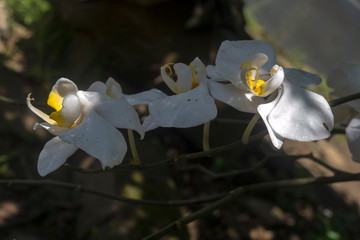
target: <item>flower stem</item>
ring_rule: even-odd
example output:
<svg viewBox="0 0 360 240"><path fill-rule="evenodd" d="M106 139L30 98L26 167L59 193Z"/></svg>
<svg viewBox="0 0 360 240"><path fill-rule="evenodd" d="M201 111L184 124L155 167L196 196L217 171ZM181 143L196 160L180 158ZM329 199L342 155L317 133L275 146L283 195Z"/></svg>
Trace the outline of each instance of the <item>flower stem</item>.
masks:
<svg viewBox="0 0 360 240"><path fill-rule="evenodd" d="M210 125L210 121L204 124L203 135L203 149L204 151L208 151L210 149L209 142L209 137Z"/></svg>
<svg viewBox="0 0 360 240"><path fill-rule="evenodd" d="M245 145L249 143L249 138L251 133L253 129L260 117L261 116L257 113L256 113L251 120L248 125L244 132L243 136L242 137L242 143Z"/></svg>
<svg viewBox="0 0 360 240"><path fill-rule="evenodd" d="M128 129L128 137L133 158L133 165L141 165L141 161L136 147L134 138L133 131L130 129Z"/></svg>

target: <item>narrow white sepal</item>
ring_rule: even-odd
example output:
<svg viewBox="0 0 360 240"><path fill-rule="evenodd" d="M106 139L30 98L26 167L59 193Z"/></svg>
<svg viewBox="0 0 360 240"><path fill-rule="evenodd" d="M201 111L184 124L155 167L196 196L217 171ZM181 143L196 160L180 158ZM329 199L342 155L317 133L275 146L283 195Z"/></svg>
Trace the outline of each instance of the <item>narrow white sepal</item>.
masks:
<svg viewBox="0 0 360 240"><path fill-rule="evenodd" d="M144 91L136 94L128 95L124 95L124 98L128 101L130 105L148 105L151 101L167 96L166 94L161 91L157 89L149 89L151 90Z"/></svg>
<svg viewBox="0 0 360 240"><path fill-rule="evenodd" d="M318 75L298 69L292 68L286 68L284 69L285 77L286 79L294 84L295 84L301 87L309 87L317 85L321 83L322 81L321 77Z"/></svg>

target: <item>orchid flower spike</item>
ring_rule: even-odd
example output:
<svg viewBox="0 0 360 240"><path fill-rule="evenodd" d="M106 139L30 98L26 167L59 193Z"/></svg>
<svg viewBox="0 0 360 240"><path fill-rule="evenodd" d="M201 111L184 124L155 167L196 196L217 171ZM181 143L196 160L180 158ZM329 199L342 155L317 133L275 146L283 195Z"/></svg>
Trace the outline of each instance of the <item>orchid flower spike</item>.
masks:
<svg viewBox="0 0 360 240"><path fill-rule="evenodd" d="M207 66L207 71L210 78L214 80L209 82L211 95L216 99L229 105L240 111L260 114L266 126L273 144L278 149L282 146L284 139L290 139L300 141L312 141L326 138L330 136L330 132L333 127L333 115L327 101L320 95L307 90L304 88L321 83L321 80L319 76L297 69L285 69L276 64L276 60L275 51L271 44L257 40L247 40L245 41L224 41L219 48L216 60L216 66Z"/></svg>
<svg viewBox="0 0 360 240"><path fill-rule="evenodd" d="M217 114L217 109L213 98L210 96L208 88L208 81L206 68L199 58L195 58L189 65L178 63L175 64L171 63L165 65L160 69L162 78L168 87L173 91L175 95L162 97L154 100L149 103L149 115L143 123L146 131L148 131L158 127L167 127L186 128L201 125L215 118Z"/></svg>
<svg viewBox="0 0 360 240"><path fill-rule="evenodd" d="M138 116L136 112L128 102L120 98L114 98L99 91L79 91L76 85L69 79L62 78L57 81L49 95L48 101L48 105L54 108L54 112L48 115L31 104L32 99L29 94L27 101L27 107L46 122L35 124L34 129L42 127L51 133L56 136L46 143L40 154L38 162L38 170L40 175L44 176L55 170L65 163L66 159L72 155L79 148L91 155L99 159L103 168L108 167L113 167L121 163L127 150L127 145L122 134L115 128L126 128L136 130L142 137L144 132ZM112 93L112 88L107 91Z"/></svg>
<svg viewBox="0 0 360 240"><path fill-rule="evenodd" d="M328 74L327 83L333 90L331 94L332 97L342 97L356 93L360 92L360 63L347 63L345 67L333 70ZM346 105L336 106L335 111L335 115L338 111L343 110L336 117L340 117L339 121L343 121L345 120L348 124L345 130L347 141L350 151L352 154L352 159L357 162L360 162L360 150L359 146L360 142L360 100L349 101ZM347 104L349 109L344 109Z"/></svg>

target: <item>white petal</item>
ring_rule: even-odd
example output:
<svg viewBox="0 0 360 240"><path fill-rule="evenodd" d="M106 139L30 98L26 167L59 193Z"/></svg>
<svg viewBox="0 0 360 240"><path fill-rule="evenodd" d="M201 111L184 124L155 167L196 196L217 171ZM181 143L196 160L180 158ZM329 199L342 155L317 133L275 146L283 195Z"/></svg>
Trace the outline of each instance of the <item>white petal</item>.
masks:
<svg viewBox="0 0 360 240"><path fill-rule="evenodd" d="M280 149L283 143L284 139L284 138L280 136L275 132L274 131L268 120L268 117L269 115L276 105L281 97L283 93L283 91L282 87L280 87L277 94L276 98L268 103L259 105L257 109L264 122L266 126L271 140L274 146L278 149Z"/></svg>
<svg viewBox="0 0 360 240"><path fill-rule="evenodd" d="M224 79L223 79L219 73L216 69L216 67L212 65L208 65L206 68L207 75L211 80L218 81L228 81Z"/></svg>
<svg viewBox="0 0 360 240"><path fill-rule="evenodd" d="M156 123L151 115L149 115L145 120L143 123L143 126L146 132L157 128L160 126Z"/></svg>
<svg viewBox="0 0 360 240"><path fill-rule="evenodd" d="M125 99L120 98L118 99L112 99L101 103L94 107L95 111L101 116L112 124L117 128L121 128L130 129L136 130L141 136L142 139L144 135L144 130L140 122L139 116L136 111Z"/></svg>
<svg viewBox="0 0 360 240"><path fill-rule="evenodd" d="M352 119L346 129L346 136L349 148L352 154L353 161L360 162L360 115L357 115L356 117Z"/></svg>
<svg viewBox="0 0 360 240"><path fill-rule="evenodd" d="M250 63L250 66L247 67L252 68L254 68L252 67L259 69L268 61L268 56L266 54L262 53L256 53L256 54L248 56L244 61L243 63Z"/></svg>
<svg viewBox="0 0 360 240"><path fill-rule="evenodd" d="M61 166L66 162L67 158L74 154L78 147L63 141L58 137L55 137L46 143L39 156L38 163L38 171L41 176L44 176L52 172L57 169Z"/></svg>
<svg viewBox="0 0 360 240"><path fill-rule="evenodd" d="M53 85L52 91L57 92L60 96L64 97L70 92L75 93L79 90L78 89L75 83L70 80L66 78L61 78L59 79L58 79L54 86Z"/></svg>
<svg viewBox="0 0 360 240"><path fill-rule="evenodd" d="M212 81L209 81L209 86L210 94L216 99L229 105L238 110L243 112L256 113L257 105L265 103L265 98L257 97L251 93L242 90L236 87L231 84L223 84Z"/></svg>
<svg viewBox="0 0 360 240"><path fill-rule="evenodd" d="M199 82L204 80L207 79L207 74L205 65L202 62L197 56L191 63L189 66L192 71L196 73L196 80L197 80L199 84Z"/></svg>
<svg viewBox="0 0 360 240"><path fill-rule="evenodd" d="M262 86L264 89L264 93L260 96L262 97L266 97L278 89L283 82L284 80L284 71L282 67L279 67L275 74L268 80L264 83L264 86Z"/></svg>
<svg viewBox="0 0 360 240"><path fill-rule="evenodd" d="M174 65L174 69L176 73L177 77L176 84L178 90L177 94L186 92L190 90L192 86L192 73L190 67L187 65L182 63L178 63Z"/></svg>
<svg viewBox="0 0 360 240"><path fill-rule="evenodd" d="M121 87L119 83L114 80L114 79L110 77L107 81L106 84L106 95L112 98L119 98L123 96L122 88Z"/></svg>
<svg viewBox="0 0 360 240"><path fill-rule="evenodd" d="M80 125L66 132L59 135L61 139L78 147L87 153L99 159L103 168L107 167L105 166L113 167L121 163L125 155L127 150L127 146L124 138L121 133L106 120L101 117L94 111L89 111Z"/></svg>
<svg viewBox="0 0 360 240"><path fill-rule="evenodd" d="M106 94L106 86L103 82L97 81L92 84L90 86L87 91L92 91L101 93Z"/></svg>
<svg viewBox="0 0 360 240"><path fill-rule="evenodd" d="M245 60L250 57L258 53L262 53L268 56L268 61L264 64L262 68L266 71L268 71L274 66L276 61L275 56L275 51L272 45L268 43L258 40L246 40L242 41L224 41L221 45L218 51L216 59L216 68L223 78L234 83L235 82L240 82L240 67Z"/></svg>
<svg viewBox="0 0 360 240"><path fill-rule="evenodd" d="M78 91L77 93L77 97L78 96L83 108L84 108L83 111L87 111L87 109L90 109L104 102L111 100L112 98L109 97L101 93L97 92L82 91Z"/></svg>
<svg viewBox="0 0 360 240"><path fill-rule="evenodd" d="M130 105L147 105L152 101L156 99L161 98L167 96L166 94L161 91L157 89L151 89L146 91L131 95L125 95L124 93L124 98L128 101Z"/></svg>
<svg viewBox="0 0 360 240"><path fill-rule="evenodd" d="M296 84L301 87L309 87L317 85L321 83L322 81L321 77L318 75L298 69L290 68L285 68L284 70L285 74L285 78L291 82L291 83Z"/></svg>
<svg viewBox="0 0 360 240"><path fill-rule="evenodd" d="M323 139L329 137L333 126L333 114L327 101L320 95L304 89L296 85L286 81L284 81L283 88L284 88L282 96L277 104L271 112L268 118L270 124L276 133L285 138L300 141L311 141Z"/></svg>
<svg viewBox="0 0 360 240"><path fill-rule="evenodd" d="M159 126L164 127L171 127L184 128L196 126L203 124L211 120L216 117L217 111L216 106L213 98L209 94L207 88L206 82L202 82L199 86L192 90L182 94L170 96L155 100L149 104L149 112L153 119Z"/></svg>
<svg viewBox="0 0 360 240"><path fill-rule="evenodd" d="M76 121L79 118L82 111L82 107L79 99L75 93L68 93L64 98L63 103L62 101L62 106L61 110L53 113L49 117L56 121L57 121L58 125L62 127L65 127L70 128Z"/></svg>

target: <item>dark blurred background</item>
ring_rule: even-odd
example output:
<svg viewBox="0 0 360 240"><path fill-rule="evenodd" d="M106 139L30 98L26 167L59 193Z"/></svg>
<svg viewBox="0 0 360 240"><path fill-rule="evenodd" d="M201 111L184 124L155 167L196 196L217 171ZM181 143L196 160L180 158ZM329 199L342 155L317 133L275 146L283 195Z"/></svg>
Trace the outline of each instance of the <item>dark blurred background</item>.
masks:
<svg viewBox="0 0 360 240"><path fill-rule="evenodd" d="M277 50L279 64L288 67L296 67L320 74L324 79L328 71L345 61L359 60L360 24L359 0L323 0L290 1L282 0L261 1L211 0L188 1L184 0L65 0L0 0L0 179L42 179L37 172L37 158L43 146L52 136L44 130L32 131L33 125L40 120L25 106L26 95L31 92L37 106L50 113L51 109L43 105L52 86L58 78L65 77L74 81L80 89L87 89L93 81L105 81L111 76L119 82L127 95L152 88L158 88L170 94L159 74L160 67L167 62L190 62L197 56L206 64L214 64L217 50L223 40L261 39L271 42ZM80 184L132 198L165 200L194 198L222 193L241 185L267 181L309 176L330 176L330 171L307 158L287 159L286 154L296 155L311 153L332 166L345 171L360 172L360 166L352 162L344 136L338 134L327 140L314 143L299 143L287 141L281 151L275 151L266 138L242 149L238 148L210 157L186 161L146 171L116 170L98 174L82 174L64 166L44 178ZM306 239L315 240L360 239L359 218L360 191L359 183L340 183L332 185L280 190L276 192L267 192L245 197L163 238L168 239L287 239L291 240ZM79 239L83 240L108 239L140 239L173 221L202 207L198 205L183 207L160 207L126 204L91 195L53 187L8 186L0 185L0 239L8 240ZM159 129L149 132L141 142L136 135L141 158L144 163L157 162L173 155L201 151L202 126L188 129ZM211 125L210 145L214 147L227 144L240 139L246 124L215 121ZM200 165L216 173L252 167L264 157L276 153L254 171L218 179L195 168ZM67 161L83 168L100 168L99 161L79 151ZM252 118L219 103L219 117L246 120ZM324 82L316 91L328 97L329 90ZM255 133L264 130L263 124L258 124ZM130 157L129 153L123 163L128 164Z"/></svg>

